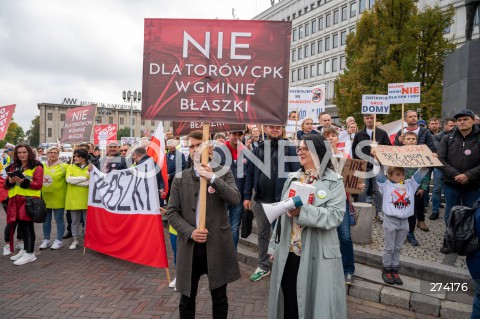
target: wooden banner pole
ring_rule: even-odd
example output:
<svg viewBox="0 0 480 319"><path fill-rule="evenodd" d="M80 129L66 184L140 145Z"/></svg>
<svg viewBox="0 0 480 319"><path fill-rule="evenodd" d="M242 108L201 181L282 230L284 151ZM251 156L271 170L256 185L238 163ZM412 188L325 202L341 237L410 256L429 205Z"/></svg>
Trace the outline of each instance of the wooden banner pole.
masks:
<svg viewBox="0 0 480 319"><path fill-rule="evenodd" d="M171 281L170 273L168 268L168 266L166 269L165 267L167 280L167 286Z"/></svg>
<svg viewBox="0 0 480 319"><path fill-rule="evenodd" d="M74 157L74 153L76 149L76 145L74 142L72 153L70 165L74 164L73 163Z"/></svg>
<svg viewBox="0 0 480 319"><path fill-rule="evenodd" d="M261 138L263 140L265 140L264 133L264 127L265 126L261 125L261 135L262 133Z"/></svg>
<svg viewBox="0 0 480 319"><path fill-rule="evenodd" d="M402 127L401 131L401 135L404 135L404 111L405 113L404 108L404 103L402 103L401 118Z"/></svg>
<svg viewBox="0 0 480 319"><path fill-rule="evenodd" d="M373 137L372 139L375 143L376 139L376 132L375 134L376 128L376 123L377 121L376 114L374 114L374 124L372 136Z"/></svg>
<svg viewBox="0 0 480 319"><path fill-rule="evenodd" d="M207 184L207 180L204 178L200 178L200 193L199 191L200 204L199 229L205 229L206 221L206 206ZM203 145L204 147L202 151L201 164L207 165L209 160L209 151L208 146L204 143ZM210 123L203 123L203 142L207 142L209 141Z"/></svg>

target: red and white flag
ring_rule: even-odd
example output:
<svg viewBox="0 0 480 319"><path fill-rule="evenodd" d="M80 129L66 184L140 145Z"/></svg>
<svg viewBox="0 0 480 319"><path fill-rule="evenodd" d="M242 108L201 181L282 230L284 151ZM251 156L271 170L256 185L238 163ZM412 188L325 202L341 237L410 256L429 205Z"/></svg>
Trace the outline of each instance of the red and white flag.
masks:
<svg viewBox="0 0 480 319"><path fill-rule="evenodd" d="M118 170L105 174L93 167L90 176L87 222L85 237L85 247L118 258L140 264L160 268L168 268L168 260L166 250L162 218L160 212L155 166L153 160L150 159L140 165L124 170Z"/></svg>
<svg viewBox="0 0 480 319"><path fill-rule="evenodd" d="M164 182L165 188L164 190L166 195L168 192L168 173L166 157L166 153L165 136L163 126L163 124L160 120L151 138L150 143L147 149L147 153L158 165L161 170L161 175ZM162 198L165 199L165 196Z"/></svg>
<svg viewBox="0 0 480 319"><path fill-rule="evenodd" d="M12 105L4 106L0 107L0 140L4 140L11 120L12 116L15 111L15 109L16 105L14 104Z"/></svg>

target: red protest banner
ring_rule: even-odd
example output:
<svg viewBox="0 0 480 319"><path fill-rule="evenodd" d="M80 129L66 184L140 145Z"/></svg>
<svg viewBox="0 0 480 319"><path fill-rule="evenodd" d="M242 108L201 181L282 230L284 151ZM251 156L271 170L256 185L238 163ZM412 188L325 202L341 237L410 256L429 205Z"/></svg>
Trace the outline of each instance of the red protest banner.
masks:
<svg viewBox="0 0 480 319"><path fill-rule="evenodd" d="M203 122L173 122L173 132L174 136L186 135L195 130L203 130ZM217 123L211 123L209 132L212 133L222 132L241 131L245 131L246 127L244 124L239 124Z"/></svg>
<svg viewBox="0 0 480 319"><path fill-rule="evenodd" d="M291 22L248 20L194 20L172 19L145 19L142 116L143 119L169 120L176 122L189 121L199 122L244 123L286 125L287 118Z"/></svg>
<svg viewBox="0 0 480 319"><path fill-rule="evenodd" d="M94 145L98 145L100 140L99 137L100 134L105 134L106 136L106 141L114 140L115 142L117 139L117 131L118 125L116 124L108 124L106 125L95 125L94 128Z"/></svg>
<svg viewBox="0 0 480 319"><path fill-rule="evenodd" d="M90 141L91 134L93 126L96 113L96 105L88 105L90 106L85 106L74 108L67 110L64 126L63 133L60 141L63 143L66 142L79 142Z"/></svg>
<svg viewBox="0 0 480 319"><path fill-rule="evenodd" d="M16 105L14 104L12 105L11 105L0 107L0 140L4 140L6 134L13 114L15 110Z"/></svg>

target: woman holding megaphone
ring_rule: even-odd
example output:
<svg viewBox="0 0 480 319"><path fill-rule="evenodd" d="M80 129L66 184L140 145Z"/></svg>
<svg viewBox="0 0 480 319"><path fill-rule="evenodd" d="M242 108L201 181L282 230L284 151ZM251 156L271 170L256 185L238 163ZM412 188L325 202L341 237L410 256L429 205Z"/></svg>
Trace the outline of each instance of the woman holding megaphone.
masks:
<svg viewBox="0 0 480 319"><path fill-rule="evenodd" d="M315 189L313 203L306 203L284 215L277 224L272 236L269 252L272 256L273 264L270 287L269 302L269 318L347 318L345 284L337 228L341 224L344 217L346 196L342 177L334 172L330 159L330 151L328 142L319 134L302 136L297 152L302 167L300 171L290 174L283 189L282 198L285 199L289 197L290 184L295 181L313 185Z"/></svg>

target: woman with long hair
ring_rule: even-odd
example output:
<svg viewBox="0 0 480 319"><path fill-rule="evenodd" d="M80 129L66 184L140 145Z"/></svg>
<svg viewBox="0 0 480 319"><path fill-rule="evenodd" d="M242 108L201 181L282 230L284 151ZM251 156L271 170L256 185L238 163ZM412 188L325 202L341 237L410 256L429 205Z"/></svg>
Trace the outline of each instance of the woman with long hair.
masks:
<svg viewBox="0 0 480 319"><path fill-rule="evenodd" d="M330 161L330 150L326 148L329 143L319 134L304 136L297 148L297 152L302 169L295 173L290 173L283 190L283 199L289 198L290 183L297 181L313 185L315 189L313 204L306 203L282 216L281 221L276 223L276 229L273 233L269 252L272 256L273 264L270 286L269 301L269 318L313 318L317 319L347 318L346 303L346 294L337 228L341 224L344 217L346 197L342 177L335 173Z"/></svg>
<svg viewBox="0 0 480 319"><path fill-rule="evenodd" d="M6 171L9 175L5 181L4 188L8 190L7 223L11 225L10 230L10 243L12 251L14 228L13 224L17 223L18 231L22 233L24 241L24 249L20 250L19 253L11 257L15 265L23 265L35 261L36 257L34 253L35 234L34 229L34 223L31 217L26 213L26 196L40 198L44 172L42 164L35 159L35 155L33 149L28 145L24 144L20 144L15 147L13 157L13 163L6 168Z"/></svg>

